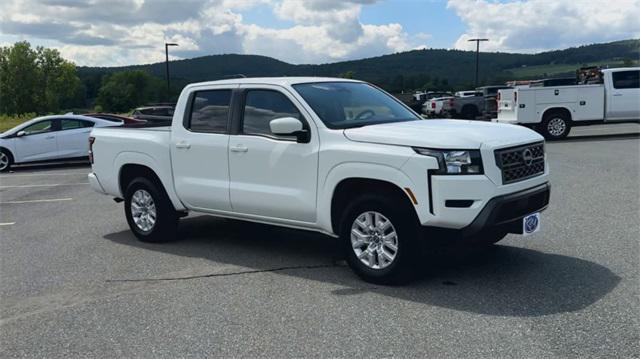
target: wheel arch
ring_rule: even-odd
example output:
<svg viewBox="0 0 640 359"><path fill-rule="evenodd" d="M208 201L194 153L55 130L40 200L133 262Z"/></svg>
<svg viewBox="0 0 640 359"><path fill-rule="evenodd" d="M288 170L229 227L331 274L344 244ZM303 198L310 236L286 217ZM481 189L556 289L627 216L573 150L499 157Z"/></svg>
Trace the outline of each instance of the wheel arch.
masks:
<svg viewBox="0 0 640 359"><path fill-rule="evenodd" d="M0 150L4 152L11 158L12 162L16 163L15 162L15 157L13 153L9 148L4 146L0 146Z"/></svg>
<svg viewBox="0 0 640 359"><path fill-rule="evenodd" d="M123 197L126 189L126 185L133 175L148 176L159 184L168 196L176 210L185 210L186 208L179 199L173 187L173 179L170 165L166 166L158 166L152 158L144 154L133 152L122 152L116 158L114 168L118 168L116 182L117 190Z"/></svg>
<svg viewBox="0 0 640 359"><path fill-rule="evenodd" d="M357 197L368 193L372 193L385 196L391 196L401 201L406 201L407 205L413 207L412 199L409 197L408 193L396 184L386 180L358 177L350 177L342 180L335 186L331 200L331 226L333 233L338 234L342 210L348 205L350 200Z"/></svg>
<svg viewBox="0 0 640 359"><path fill-rule="evenodd" d="M573 120L572 119L572 113L570 109L566 107L562 106L556 106L554 107L550 107L542 111L541 120L541 122L545 120L546 117L550 115L556 113L565 114L570 124Z"/></svg>

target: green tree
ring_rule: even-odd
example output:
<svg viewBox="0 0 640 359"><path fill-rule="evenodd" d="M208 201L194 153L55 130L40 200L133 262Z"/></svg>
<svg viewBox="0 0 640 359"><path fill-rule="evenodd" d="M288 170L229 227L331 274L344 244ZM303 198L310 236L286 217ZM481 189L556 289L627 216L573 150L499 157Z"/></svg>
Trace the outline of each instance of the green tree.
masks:
<svg viewBox="0 0 640 359"><path fill-rule="evenodd" d="M82 85L76 73L75 65L62 58L57 50L40 47L33 49L28 42L24 41L7 47L0 47L0 113L17 114L32 112L43 113L56 112L60 111L62 105L71 106L81 104L84 100L82 93Z"/></svg>
<svg viewBox="0 0 640 359"><path fill-rule="evenodd" d="M144 71L135 70L133 71L123 71L114 73L103 78L102 84L99 90L96 103L106 111L121 112L125 112L131 109L144 104L150 101L157 101L162 99L166 91L160 78L155 77Z"/></svg>

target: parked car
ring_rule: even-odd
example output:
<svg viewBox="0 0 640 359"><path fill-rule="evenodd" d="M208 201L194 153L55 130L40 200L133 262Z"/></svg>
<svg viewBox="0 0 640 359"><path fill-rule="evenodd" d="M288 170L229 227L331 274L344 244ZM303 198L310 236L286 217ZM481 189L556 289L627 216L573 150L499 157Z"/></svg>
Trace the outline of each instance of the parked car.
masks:
<svg viewBox="0 0 640 359"><path fill-rule="evenodd" d="M422 113L426 115L431 118L438 117L446 117L446 113L448 112L451 107L451 104L454 97L450 96L443 97L439 97L433 98L425 102L422 108Z"/></svg>
<svg viewBox="0 0 640 359"><path fill-rule="evenodd" d="M447 113L451 118L460 118L473 120L480 116L485 105L483 93L479 91L475 91L471 92L467 91L455 92L463 96L456 95L450 103Z"/></svg>
<svg viewBox="0 0 640 359"><path fill-rule="evenodd" d="M444 234L452 241L459 237L476 243L493 244L511 232L528 234L537 230L541 211L546 208L549 198L549 179L542 136L524 127L482 122L439 120L424 121L400 101L380 89L361 81L327 78L284 77L234 79L187 85L181 92L172 126L152 129L95 128L91 136L92 171L88 176L92 189L124 201L125 216L132 231L141 241L162 241L175 238L179 218L194 212L320 232L339 238L350 267L365 280L383 283L403 281L416 271L413 265L419 260L419 242Z"/></svg>
<svg viewBox="0 0 640 359"><path fill-rule="evenodd" d="M481 92L484 99L484 104L480 110L483 119L489 121L492 119L497 117L497 106L498 90L510 88L509 86L501 85L496 86L486 86L480 87L475 90Z"/></svg>
<svg viewBox="0 0 640 359"><path fill-rule="evenodd" d="M454 96L457 97L466 97L479 96L479 95L478 91L474 90L468 90L464 91L459 91L454 93Z"/></svg>
<svg viewBox="0 0 640 359"><path fill-rule="evenodd" d="M573 126L581 126L595 124L636 121L640 121L640 67L605 69L601 71L602 83L567 86L520 87L499 91L498 115L496 121L501 123L520 124L533 128L549 139L558 139L566 137Z"/></svg>
<svg viewBox="0 0 640 359"><path fill-rule="evenodd" d="M106 113L85 113L84 116L92 117L114 122L120 122L127 126L131 126L142 125L147 122L144 120L136 119L129 117L112 114Z"/></svg>
<svg viewBox="0 0 640 359"><path fill-rule="evenodd" d="M144 107L136 108L132 113L132 118L140 120L145 120L148 122L161 122L168 123L172 120L174 112L174 106L150 106L148 107Z"/></svg>
<svg viewBox="0 0 640 359"><path fill-rule="evenodd" d="M76 158L87 158L89 147L88 142L90 132L93 127L119 126L123 124L92 117L77 115L55 115L35 118L19 125L5 132L0 135L0 171L7 171L14 164Z"/></svg>
<svg viewBox="0 0 640 359"><path fill-rule="evenodd" d="M446 96L453 96L451 93L442 91L430 91L426 92L418 92L414 93L412 97L410 102L402 101L406 104L416 112L426 114L428 114L424 112L424 105L430 100L434 98Z"/></svg>

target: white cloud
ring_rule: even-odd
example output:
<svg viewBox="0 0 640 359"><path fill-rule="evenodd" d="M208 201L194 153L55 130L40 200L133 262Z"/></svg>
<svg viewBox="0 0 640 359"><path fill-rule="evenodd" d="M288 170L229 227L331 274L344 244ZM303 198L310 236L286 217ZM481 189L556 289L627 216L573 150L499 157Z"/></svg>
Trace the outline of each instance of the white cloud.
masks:
<svg viewBox="0 0 640 359"><path fill-rule="evenodd" d="M503 3L484 0L448 0L448 8L453 9L467 27L465 33L459 37L454 46L459 49L475 49L475 44L466 40L475 37L485 37L491 40L480 45L484 51L534 52L598 42L602 42L640 37L640 0L542 0L514 1Z"/></svg>
<svg viewBox="0 0 640 359"><path fill-rule="evenodd" d="M412 49L417 46L398 24L373 25L359 23L362 6L378 0L186 0L182 1L162 0L5 0L0 5L0 35L24 38L38 42L53 41L63 54L80 65L108 66L154 62L162 60L162 48L165 41L178 42L180 46L171 50L174 57L191 57L224 53L243 53L264 55L295 63L314 63L350 59ZM241 12L264 5L273 12L266 15L290 22L291 26L275 28L246 23Z"/></svg>

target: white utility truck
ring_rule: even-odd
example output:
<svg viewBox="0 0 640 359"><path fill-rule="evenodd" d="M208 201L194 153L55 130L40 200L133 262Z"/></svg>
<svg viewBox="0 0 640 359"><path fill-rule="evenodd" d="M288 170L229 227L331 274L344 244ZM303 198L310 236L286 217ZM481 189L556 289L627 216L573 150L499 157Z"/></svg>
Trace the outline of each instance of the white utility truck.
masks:
<svg viewBox="0 0 640 359"><path fill-rule="evenodd" d="M90 139L92 170L88 177L93 189L124 202L125 215L132 232L142 241L164 241L175 237L179 218L193 212L320 232L339 238L351 269L366 280L385 283L401 281L416 271L412 266L419 258L420 241L442 236L451 241L462 237L476 243L495 243L510 233L533 233L539 228L539 212L547 207L550 190L542 136L524 127L482 122L447 120L425 120L389 94L367 83L346 79L285 77L281 78L248 78L199 83L186 86L179 97L171 126L156 128L94 128Z"/></svg>
<svg viewBox="0 0 640 359"><path fill-rule="evenodd" d="M548 139L557 139L567 137L572 126L581 126L595 124L636 121L640 120L640 68L614 68L601 70L602 83L547 87L519 86L512 89L499 90L498 103L498 117L494 121L501 123L518 124L524 125L538 131Z"/></svg>

